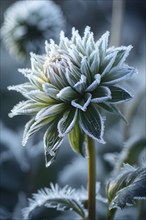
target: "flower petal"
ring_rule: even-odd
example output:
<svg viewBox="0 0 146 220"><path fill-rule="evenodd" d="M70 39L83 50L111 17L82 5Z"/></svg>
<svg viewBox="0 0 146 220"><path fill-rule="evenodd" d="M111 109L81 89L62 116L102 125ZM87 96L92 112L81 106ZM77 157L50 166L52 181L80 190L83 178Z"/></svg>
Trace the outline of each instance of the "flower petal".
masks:
<svg viewBox="0 0 146 220"><path fill-rule="evenodd" d="M32 84L38 88L39 89L43 88L42 87L42 84L46 82L44 79L42 79L38 74L38 76L34 74L30 74L27 76L31 84Z"/></svg>
<svg viewBox="0 0 146 220"><path fill-rule="evenodd" d="M29 134L29 132L30 128L35 121L34 117L26 123L25 128L23 133L22 144L24 146L25 146L31 134Z"/></svg>
<svg viewBox="0 0 146 220"><path fill-rule="evenodd" d="M80 69L72 65L71 69L68 69L67 67L65 74L67 80L70 86L72 87L79 81L81 76L80 71Z"/></svg>
<svg viewBox="0 0 146 220"><path fill-rule="evenodd" d="M87 87L86 92L91 92L97 88L97 87L100 83L101 79L101 75L99 74L95 74L94 78L95 80Z"/></svg>
<svg viewBox="0 0 146 220"><path fill-rule="evenodd" d="M69 142L71 146L74 151L81 154L82 155L84 155L83 149L84 147L84 143L85 137L84 133L80 128L78 120L77 120L72 130L68 135L69 139Z"/></svg>
<svg viewBox="0 0 146 220"><path fill-rule="evenodd" d="M90 103L92 95L89 93L87 93L84 98L85 99L81 98L83 99L78 99L72 100L71 105L75 107L76 108L78 108L82 110L82 111L86 111L87 108Z"/></svg>
<svg viewBox="0 0 146 220"><path fill-rule="evenodd" d="M53 104L55 101L47 95L45 94L46 93L39 90L33 90L31 91L26 94L28 98L33 100L33 101L41 103L45 105L46 104Z"/></svg>
<svg viewBox="0 0 146 220"><path fill-rule="evenodd" d="M122 66L115 67L109 72L107 72L104 76L103 78L102 76L102 84L105 85L112 85L124 80L126 80L130 77L135 73L137 72L135 68L124 65L126 66L122 67L124 66L120 67Z"/></svg>
<svg viewBox="0 0 146 220"><path fill-rule="evenodd" d="M59 89L56 88L56 87L49 83L44 83L42 86L45 93L50 97L56 100L59 100L57 97L58 92L59 94Z"/></svg>
<svg viewBox="0 0 146 220"><path fill-rule="evenodd" d="M98 49L97 49L93 51L89 57L88 60L90 67L90 69L92 73L92 75L94 75L98 73L99 69L100 62L99 51Z"/></svg>
<svg viewBox="0 0 146 220"><path fill-rule="evenodd" d="M48 106L42 109L37 113L35 118L36 120L45 118L46 117L50 117L55 116L59 114L64 112L66 109L67 108L65 103L59 103L61 104L56 104Z"/></svg>
<svg viewBox="0 0 146 220"><path fill-rule="evenodd" d="M113 65L113 66L122 65L125 61L129 54L129 53L133 47L130 45L128 46L123 46L116 48L115 47L115 51L119 52L117 54L117 56Z"/></svg>
<svg viewBox="0 0 146 220"><path fill-rule="evenodd" d="M80 69L82 74L85 75L88 82L89 83L91 83L92 79L92 73L89 67L89 65L87 61L87 58L85 57L83 57L81 62L81 66Z"/></svg>
<svg viewBox="0 0 146 220"><path fill-rule="evenodd" d="M48 117L35 121L35 118L33 118L29 121L26 123L25 128L23 134L22 145L25 146L30 136L37 132L38 131L42 128L50 123L54 118L55 117Z"/></svg>
<svg viewBox="0 0 146 220"><path fill-rule="evenodd" d="M64 113L63 118L58 122L58 126L57 126L59 134L60 138L61 137L65 136L65 134L69 133L73 128L75 124L77 118L78 112L78 110L74 108L73 108L68 112Z"/></svg>
<svg viewBox="0 0 146 220"><path fill-rule="evenodd" d="M82 93L85 91L87 84L87 77L86 76L82 74L79 81L74 85L74 89L75 88L77 92Z"/></svg>
<svg viewBox="0 0 146 220"><path fill-rule="evenodd" d="M66 87L59 91L59 94L58 92L57 97L63 101L64 101L67 102L65 101L69 102L67 101L71 102L71 100L77 98L78 94L78 93L69 86L67 87Z"/></svg>
<svg viewBox="0 0 146 220"><path fill-rule="evenodd" d="M104 125L103 120L100 115L99 113L93 104L91 104L85 112L80 111L79 114L79 123L84 132L91 137L101 143L105 143L102 137L103 135L104 129Z"/></svg>
<svg viewBox="0 0 146 220"><path fill-rule="evenodd" d="M101 75L103 78L104 76L104 75L108 73L112 67L114 63L116 58L117 52L113 52L113 53L108 54L105 58L102 64L101 63L101 67L100 70L102 74Z"/></svg>
<svg viewBox="0 0 146 220"><path fill-rule="evenodd" d="M45 131L44 140L44 147L45 155L46 167L50 166L53 161L54 161L59 148L62 142L63 138L59 137L59 136L57 128L57 121L53 121L49 126L46 132Z"/></svg>
<svg viewBox="0 0 146 220"><path fill-rule="evenodd" d="M106 33L102 35L102 37L98 40L96 44L99 49L100 58L100 62L102 62L106 54L106 50L108 45L109 34L108 30Z"/></svg>
<svg viewBox="0 0 146 220"><path fill-rule="evenodd" d="M48 67L48 74L47 72L48 76L48 77L52 85L53 85L57 88L60 89L64 87L65 85L65 84L61 77L57 74L56 73L53 69L54 68Z"/></svg>
<svg viewBox="0 0 146 220"><path fill-rule="evenodd" d="M105 101L111 99L111 92L109 88L104 86L101 86L99 87L95 90L94 91L92 94L92 98L91 102L96 103L104 102Z"/></svg>
<svg viewBox="0 0 146 220"><path fill-rule="evenodd" d="M27 95L28 92L29 94L29 92L34 90L37 88L35 86L28 82L26 83L25 83L13 86L9 86L8 89L9 91L13 90L11 91L16 91L21 93L24 97L29 98Z"/></svg>
<svg viewBox="0 0 146 220"><path fill-rule="evenodd" d="M109 86L109 90L110 88L112 98L111 99L106 101L106 102L111 104L120 103L127 101L133 97L127 90L120 87L113 86Z"/></svg>
<svg viewBox="0 0 146 220"><path fill-rule="evenodd" d="M13 117L17 115L33 115L37 113L38 111L44 107L44 105L40 103L36 103L30 100L26 100L28 101L22 101L20 102L16 105L14 107L9 114L9 117Z"/></svg>

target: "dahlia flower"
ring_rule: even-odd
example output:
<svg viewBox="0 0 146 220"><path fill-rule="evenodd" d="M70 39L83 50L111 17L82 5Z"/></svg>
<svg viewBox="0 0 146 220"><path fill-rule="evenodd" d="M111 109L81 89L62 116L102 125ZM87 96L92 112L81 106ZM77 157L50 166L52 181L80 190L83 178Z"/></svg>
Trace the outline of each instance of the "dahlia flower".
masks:
<svg viewBox="0 0 146 220"><path fill-rule="evenodd" d="M52 38L57 41L60 31L65 27L65 20L60 7L50 0L50 1L43 0L39 1L34 0L30 1L26 0L27 1L20 1L13 4L6 10L5 16L4 23L1 30L2 38L5 45L10 52L12 54L16 55L21 58L25 58L30 51L36 52L41 54L43 50L42 44L44 44L45 40Z"/></svg>
<svg viewBox="0 0 146 220"><path fill-rule="evenodd" d="M83 145L86 135L96 140L101 143L104 143L103 137L104 131L104 121L101 115L101 110L104 109L112 113L122 115L116 106L118 104L127 101L133 97L126 89L114 84L120 83L132 76L137 71L132 67L128 66L125 61L132 47L133 46L125 46L114 48L115 47L108 48L108 44L109 32L106 32L96 43L94 40L93 34L90 30L90 27L86 27L83 38L79 35L78 30L72 29L72 36L70 40L61 32L60 37L60 41L58 45L51 39L50 43L46 42L46 54L41 56L31 53L31 69L22 69L18 70L29 80L25 83L20 85L9 87L9 90L15 90L21 93L27 100L19 103L11 110L10 117L18 115L31 115L32 117L25 127L23 139L23 145L25 145L29 137L34 133L46 126L47 129L44 135L44 146L46 158L46 164L49 165L54 159L62 141L65 135L68 134L70 143L73 149L79 153L83 153Z"/></svg>

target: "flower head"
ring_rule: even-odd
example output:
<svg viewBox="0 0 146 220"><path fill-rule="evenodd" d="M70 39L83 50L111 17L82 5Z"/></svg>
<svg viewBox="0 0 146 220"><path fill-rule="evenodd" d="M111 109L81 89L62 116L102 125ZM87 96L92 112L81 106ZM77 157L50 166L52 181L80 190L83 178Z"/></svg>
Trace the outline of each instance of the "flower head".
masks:
<svg viewBox="0 0 146 220"><path fill-rule="evenodd" d="M26 124L23 140L23 144L26 144L28 137L46 125L47 130L44 136L44 144L47 163L49 165L56 155L58 149L65 135L68 134L70 143L73 149L81 154L85 135L88 135L99 142L104 143L103 137L104 129L104 122L101 115L101 109L105 109L111 113L120 114L120 112L115 105L127 101L132 97L128 91L116 85L118 83L132 76L137 71L132 67L126 66L125 61L132 47L131 46L114 48L108 48L108 42L109 32L107 32L96 42L94 41L93 34L87 26L83 37L80 36L77 30L72 29L72 35L71 39L66 38L63 32L61 32L59 45L55 44L52 39L50 43L46 42L46 54L42 56L31 54L31 69L26 69L18 70L28 78L29 82L21 85L9 87L10 90L15 90L22 93L23 96L27 98L27 101L21 102L13 108L10 114L11 117L17 115L32 115L32 119Z"/></svg>
<svg viewBox="0 0 146 220"><path fill-rule="evenodd" d="M39 53L43 51L42 45L45 41L47 39L53 38L54 40L58 39L59 32L64 28L65 24L65 20L63 16L62 12L59 6L52 1L48 1L44 0L38 1L35 0L31 1L26 0L26 1L17 2L8 8L5 15L4 23L2 29L2 38L5 44L8 49L12 54L20 56L22 58L26 57L29 52L31 51Z"/></svg>

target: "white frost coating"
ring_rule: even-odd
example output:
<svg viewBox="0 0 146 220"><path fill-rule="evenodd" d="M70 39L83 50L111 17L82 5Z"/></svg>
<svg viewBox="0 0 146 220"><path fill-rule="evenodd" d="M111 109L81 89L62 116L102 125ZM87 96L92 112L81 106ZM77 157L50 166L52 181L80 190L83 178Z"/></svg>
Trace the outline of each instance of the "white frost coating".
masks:
<svg viewBox="0 0 146 220"><path fill-rule="evenodd" d="M110 75L113 76L113 74L116 74L113 79L111 77L110 81L108 78L108 81L103 82L104 85L110 85L120 83L118 82L123 81L128 79L133 75L138 73L138 72L135 68L127 66L123 67L119 66L114 68L109 72L109 77Z"/></svg>
<svg viewBox="0 0 146 220"><path fill-rule="evenodd" d="M56 104L48 106L43 108L36 114L35 119L36 120L38 120L45 117L49 117L54 116L60 113L65 110L66 106L64 103L59 103L61 104Z"/></svg>
<svg viewBox="0 0 146 220"><path fill-rule="evenodd" d="M104 58L108 60L108 64L104 70L101 75L102 77L108 72L109 72L113 65L115 61L117 55L117 51L112 54L110 54L106 57Z"/></svg>
<svg viewBox="0 0 146 220"><path fill-rule="evenodd" d="M96 103L101 103L106 101L107 100L111 99L112 98L110 89L107 87L103 86L99 88L101 88L105 89L105 91L108 92L104 95L106 96L94 98L91 100L91 102Z"/></svg>
<svg viewBox="0 0 146 220"><path fill-rule="evenodd" d="M101 46L100 52L101 56L101 60L102 62L104 58L106 53L106 50L108 46L109 33L110 35L109 31L106 31L106 33L102 35L102 37L97 41L96 45L99 49Z"/></svg>
<svg viewBox="0 0 146 220"><path fill-rule="evenodd" d="M107 103L110 104L119 104L129 100L133 98L135 96L133 95L129 92L129 91L124 88L118 86L117 88L119 88L123 90L124 92L128 93L130 97L126 99L121 100L114 102L116 101L113 102L109 100L107 100ZM112 94L111 93L111 95L112 95Z"/></svg>
<svg viewBox="0 0 146 220"><path fill-rule="evenodd" d="M68 126L64 132L63 131L61 127L63 126L63 124L66 120L68 116L68 114L63 116L63 118L58 122L58 126L57 126L59 134L59 137L63 137L70 132L73 128L76 122L78 114L78 111L76 110L75 114L72 121L69 126Z"/></svg>
<svg viewBox="0 0 146 220"><path fill-rule="evenodd" d="M98 86L100 83L101 79L101 75L99 74L97 74L94 76L95 80L87 87L86 92L91 92L95 90Z"/></svg>
<svg viewBox="0 0 146 220"><path fill-rule="evenodd" d="M83 110L81 111L86 111L87 108L90 103L92 96L90 93L87 93L87 97L88 96L86 101L83 106L77 103L78 102L75 102L79 100L77 99L71 101L71 105L77 108Z"/></svg>
<svg viewBox="0 0 146 220"><path fill-rule="evenodd" d="M116 47L116 51L124 51L122 59L120 59L120 61L118 65L122 65L124 63L130 52L133 47L134 46L130 45L128 46L121 46L117 48Z"/></svg>
<svg viewBox="0 0 146 220"><path fill-rule="evenodd" d="M46 188L38 190L38 192L34 194L32 199L29 199L28 207L23 209L22 211L24 220L30 219L29 218L29 216L33 210L34 211L37 208L43 206L50 208L56 208L56 210L61 211L67 210L71 210L73 211L82 218L85 219L86 219L87 215L87 211L84 207L83 202L84 204L84 200L82 200L82 197L83 193L87 194L87 190L83 189L75 190L76 189L69 187L67 184L65 187L61 188L57 184L53 185L51 182L50 187L51 188ZM85 202L87 199L88 198L84 196Z"/></svg>
<svg viewBox="0 0 146 220"><path fill-rule="evenodd" d="M99 111L98 113L100 118L101 126L100 137L98 138L94 136L91 132L88 132L90 131L86 129L82 123L81 119L80 121L79 119L79 123L84 132L92 138L100 143L104 144L107 143L103 140L104 128L104 121L100 114L99 115Z"/></svg>
<svg viewBox="0 0 146 220"><path fill-rule="evenodd" d="M74 87L77 91L82 92L85 88L87 80L87 77L86 76L82 74L80 79L74 86Z"/></svg>

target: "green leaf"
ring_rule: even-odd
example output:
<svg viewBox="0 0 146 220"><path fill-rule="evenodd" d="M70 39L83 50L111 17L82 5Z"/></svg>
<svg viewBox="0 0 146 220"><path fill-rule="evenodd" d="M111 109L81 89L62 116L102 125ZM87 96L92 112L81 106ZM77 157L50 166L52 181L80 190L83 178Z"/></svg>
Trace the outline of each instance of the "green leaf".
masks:
<svg viewBox="0 0 146 220"><path fill-rule="evenodd" d="M76 190L68 186L61 188L56 184L55 186L52 184L50 184L50 188L45 188L38 191L37 193L33 194L33 198L28 200L30 201L29 202L28 207L24 208L23 210L23 214L24 220L28 220L32 212L36 210L38 207L42 207L44 206L48 208L54 208L59 211L62 211L69 210L73 211L81 217L82 219L87 220L87 211L84 207L82 203L82 196L83 198L86 197L82 195L82 190L74 191Z"/></svg>
<svg viewBox="0 0 146 220"><path fill-rule="evenodd" d="M110 88L112 98L111 99L106 101L106 103L114 104L117 103L121 103L127 101L132 98L132 95L126 90L122 88L114 86L109 86L109 90Z"/></svg>
<svg viewBox="0 0 146 220"><path fill-rule="evenodd" d="M74 151L82 155L84 155L83 149L84 145L85 137L84 132L82 132L82 130L80 128L78 120L77 120L74 127L70 133L69 132L68 138L69 136L69 141L71 146Z"/></svg>
<svg viewBox="0 0 146 220"><path fill-rule="evenodd" d="M65 112L63 116L59 122L58 121L58 126L57 126L59 134L60 138L61 137L65 136L65 134L69 133L73 128L76 122L76 121L78 114L78 109L72 108L67 112Z"/></svg>
<svg viewBox="0 0 146 220"><path fill-rule="evenodd" d="M123 208L127 205L134 205L135 201L138 199L146 199L146 167L139 168L135 168L127 164L125 164L121 171L109 180L107 186L107 195L109 203L109 208L111 209L116 208L118 207Z"/></svg>
<svg viewBox="0 0 146 220"><path fill-rule="evenodd" d="M28 200L28 207L24 208L22 211L23 216L24 220L29 220L31 215L33 218L33 212L40 207L54 208L58 211L72 211L76 213L81 219L86 220L88 219L87 214L87 209L85 208L85 204L87 204L88 200L88 191L87 189L83 187L79 189L75 190L74 188L67 186L67 185L62 188L59 187L58 184L53 185L51 182L50 187L51 188L46 188L38 190L38 192L33 194L31 199ZM98 181L96 184L96 199L103 203L107 202L105 198L102 197L99 191L100 189L100 184Z"/></svg>
<svg viewBox="0 0 146 220"><path fill-rule="evenodd" d="M96 105L90 104L85 112L81 111L79 111L79 123L84 132L91 137L101 143L104 143L104 141L102 137L103 136L104 128L104 122L95 106Z"/></svg>
<svg viewBox="0 0 146 220"><path fill-rule="evenodd" d="M55 120L50 123L48 128L46 132L45 131L44 140L44 147L45 153L46 167L50 166L55 159L59 148L62 142L63 138L58 136L60 135L59 134L57 128L58 119Z"/></svg>

